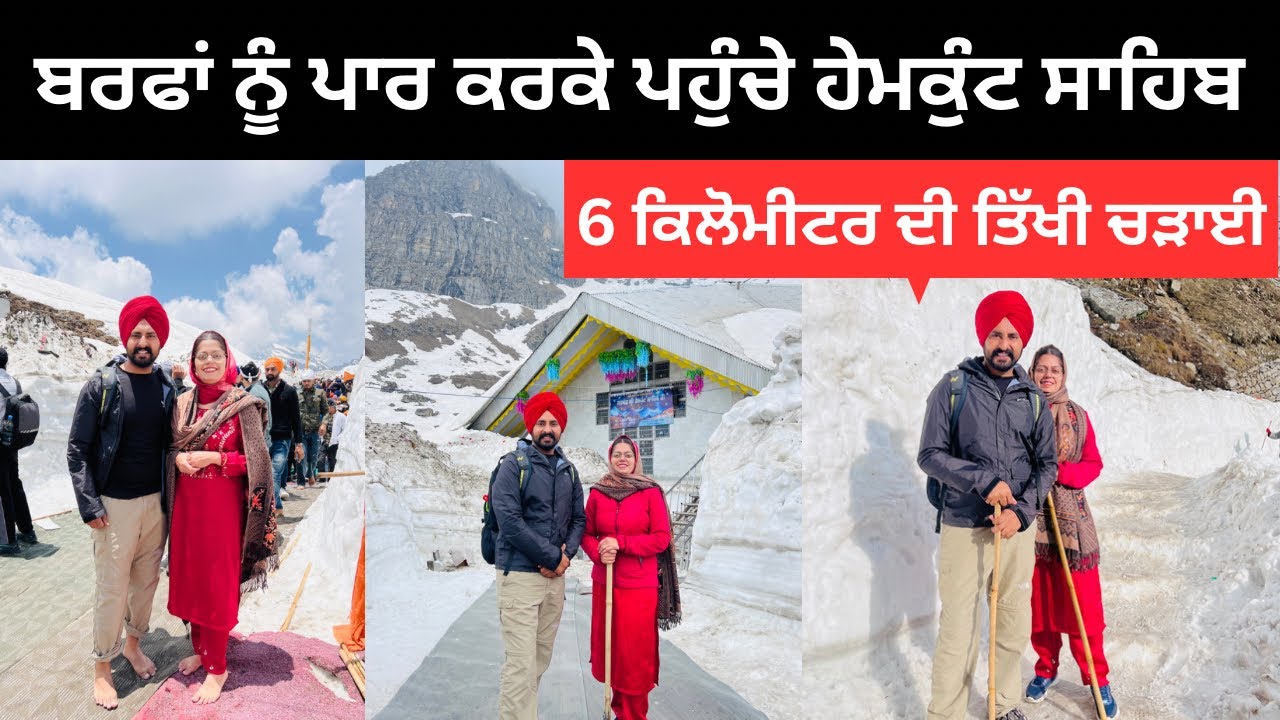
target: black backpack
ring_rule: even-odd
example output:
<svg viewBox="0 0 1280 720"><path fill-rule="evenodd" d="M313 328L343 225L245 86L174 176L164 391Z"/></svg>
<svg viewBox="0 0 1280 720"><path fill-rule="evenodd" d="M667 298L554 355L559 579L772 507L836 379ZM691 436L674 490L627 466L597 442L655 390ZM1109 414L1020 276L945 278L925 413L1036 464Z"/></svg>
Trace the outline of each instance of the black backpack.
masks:
<svg viewBox="0 0 1280 720"><path fill-rule="evenodd" d="M39 432L40 416L38 403L22 390L21 384L15 377L16 393L12 395L0 384L0 395L4 400L4 416L0 421L5 423L12 422L13 426L11 431L0 434L0 441L5 446L15 451L29 446L33 444Z"/></svg>
<svg viewBox="0 0 1280 720"><path fill-rule="evenodd" d="M950 440L952 451L958 449L958 426L960 414L967 397L967 373L957 369L950 372ZM935 532L940 532L942 512L945 506L946 485L934 477L927 477L927 496L930 503L937 511L935 526ZM1041 412L1041 396L1033 392L1031 398L1033 405L1032 423L1029 435L1022 438L1024 443L1028 442L1027 438L1035 435L1035 428ZM1034 464L1035 458L1034 447L1027 447L1029 457Z"/></svg>
<svg viewBox="0 0 1280 720"><path fill-rule="evenodd" d="M522 452L517 451L503 456L493 470L489 481L488 492L484 497L483 525L481 535L481 549L484 560L491 565L496 564L496 546L499 529L495 514L492 508L490 499L494 483L500 468L507 457L515 456L519 471L518 485L520 497L522 502L524 497L524 483L529 471L529 462L527 456Z"/></svg>

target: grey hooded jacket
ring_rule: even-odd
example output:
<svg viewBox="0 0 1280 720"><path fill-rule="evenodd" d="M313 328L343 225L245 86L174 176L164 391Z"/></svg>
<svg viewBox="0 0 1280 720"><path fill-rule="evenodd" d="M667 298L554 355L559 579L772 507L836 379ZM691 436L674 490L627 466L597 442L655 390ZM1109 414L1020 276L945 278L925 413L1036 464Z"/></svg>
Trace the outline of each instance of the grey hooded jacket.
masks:
<svg viewBox="0 0 1280 720"><path fill-rule="evenodd" d="M1017 502L1013 509L1021 521L1020 531L1028 529L1056 480L1056 439L1052 416L1042 392L1032 384L1022 366L1015 364L1015 376L1003 396L993 378L985 370L981 357L966 359L957 369L967 375L966 399L958 417L955 448L951 434L951 374L945 375L929 395L916 462L924 472L941 483L942 497L941 524L964 528L989 527L992 507L984 501L999 481L1007 482ZM1041 408L1038 421L1034 421L1033 395L1038 395Z"/></svg>

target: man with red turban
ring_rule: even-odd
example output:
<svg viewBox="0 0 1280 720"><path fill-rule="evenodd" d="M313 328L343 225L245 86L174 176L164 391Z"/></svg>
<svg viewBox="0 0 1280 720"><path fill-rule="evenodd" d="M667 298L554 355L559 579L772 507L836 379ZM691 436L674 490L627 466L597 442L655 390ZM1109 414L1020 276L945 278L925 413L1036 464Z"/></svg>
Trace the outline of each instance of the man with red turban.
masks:
<svg viewBox="0 0 1280 720"><path fill-rule="evenodd" d="M1002 539L995 646L988 650L995 658L996 713L1002 720L1025 720L1018 704L1024 699L1020 660L1029 643L1031 627L1031 579L1034 566L1034 532L1027 533L1057 477L1057 455L1053 419L1043 394L1018 362L1035 326L1032 311L1022 294L1007 290L992 293L982 300L975 315L975 328L982 352L943 376L928 397L917 462L928 477L928 497L937 511L935 530L940 534L937 564L941 608L938 637L933 660L932 695L928 710L928 720L959 720L965 717L979 649L978 597L986 593L993 579L996 535Z"/></svg>
<svg viewBox="0 0 1280 720"><path fill-rule="evenodd" d="M160 303L152 296L139 296L125 303L119 315L119 333L126 353L95 373L82 388L73 412L67 450L68 464L82 520L92 529L96 579L93 645L95 702L107 710L119 704L111 670L111 660L122 653L140 678L147 679L157 671L154 662L140 649L139 640L147 631L168 528L164 514L164 462L171 439L170 419L177 394L167 374L155 362L169 335L169 319ZM121 644L122 625L127 637Z"/></svg>
<svg viewBox="0 0 1280 720"><path fill-rule="evenodd" d="M490 504L499 527L496 549L497 597L505 654L501 675L499 710L500 720L537 720L537 689L542 675L549 665L564 603L564 575L584 536L586 521L583 490L576 468L558 446L568 420L565 404L555 393L541 392L528 399L523 415L531 442L520 441L515 451L502 458L490 494Z"/></svg>

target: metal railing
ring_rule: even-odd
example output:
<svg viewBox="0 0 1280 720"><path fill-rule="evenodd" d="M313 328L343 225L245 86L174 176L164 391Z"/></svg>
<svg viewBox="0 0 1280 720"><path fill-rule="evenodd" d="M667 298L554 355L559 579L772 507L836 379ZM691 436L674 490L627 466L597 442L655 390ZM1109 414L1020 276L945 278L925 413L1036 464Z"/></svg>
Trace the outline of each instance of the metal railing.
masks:
<svg viewBox="0 0 1280 720"><path fill-rule="evenodd" d="M696 472L705 457L705 453L688 469L674 485L665 492L667 505L671 514L672 528L672 544L680 570L688 570L691 553L692 528L697 514L701 474Z"/></svg>

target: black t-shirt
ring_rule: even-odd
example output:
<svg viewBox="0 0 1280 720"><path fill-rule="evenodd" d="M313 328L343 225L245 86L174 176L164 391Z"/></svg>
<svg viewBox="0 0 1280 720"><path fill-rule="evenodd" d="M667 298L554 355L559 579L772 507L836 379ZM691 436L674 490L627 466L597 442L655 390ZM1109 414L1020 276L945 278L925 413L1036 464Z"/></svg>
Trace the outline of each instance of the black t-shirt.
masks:
<svg viewBox="0 0 1280 720"><path fill-rule="evenodd" d="M1015 378L1015 376L1004 377L992 376L991 378L998 386L1002 395L1007 392L1008 387Z"/></svg>
<svg viewBox="0 0 1280 720"><path fill-rule="evenodd" d="M163 480L161 472L163 466L165 425L168 421L164 413L162 384L157 373L136 374L122 373L128 380L119 384L123 415L122 432L105 488L100 494L117 499L133 499L161 491Z"/></svg>

